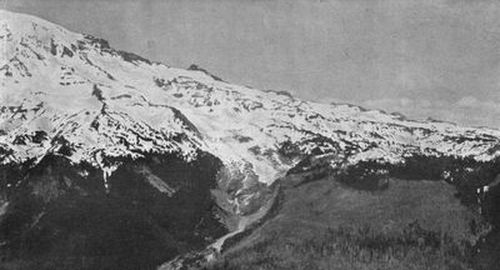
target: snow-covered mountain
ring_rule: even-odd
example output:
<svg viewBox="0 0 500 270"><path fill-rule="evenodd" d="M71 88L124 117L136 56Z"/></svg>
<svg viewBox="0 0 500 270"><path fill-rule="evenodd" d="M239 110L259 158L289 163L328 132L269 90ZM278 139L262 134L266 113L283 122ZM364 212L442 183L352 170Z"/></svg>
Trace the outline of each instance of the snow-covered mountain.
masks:
<svg viewBox="0 0 500 270"><path fill-rule="evenodd" d="M127 159L137 159L152 153L176 153L188 162L196 159L199 150L210 153L222 161L228 178L237 178L245 189L257 183L270 184L283 175L305 156L333 153L349 164L354 164L361 160L377 160L392 163L403 162L405 158L414 155L473 157L477 160L490 160L500 155L500 131L486 128L464 128L451 123L412 121L401 116L344 104L322 104L302 100L284 92L266 91L230 84L194 66L189 69L180 69L149 61L133 54L112 49L105 40L72 32L60 26L32 16L0 11L0 164L18 164L30 161L34 164L49 153L63 155L76 164L84 162L102 170L106 180ZM233 202L243 206L253 195L248 193Z"/></svg>
<svg viewBox="0 0 500 270"><path fill-rule="evenodd" d="M227 237L243 230L245 226L262 217L275 194L271 184L304 163L319 162L333 169L351 167L367 162L398 166L416 158L437 158L483 162L495 161L500 154L500 130L485 128L467 128L450 123L435 121L411 121L402 116L345 104L324 104L305 101L284 92L259 90L229 83L194 65L185 70L150 61L136 55L111 48L105 40L88 35L74 33L60 26L32 16L0 10L0 230L6 230L6 236L0 235L0 251L5 247L26 252L26 247L18 244L49 240L54 249L47 258L71 250L69 258L78 254L86 258L95 258L87 253L105 246L101 241L118 241L110 250L128 246L132 253L124 253L112 263L138 257L134 248L136 242L146 245L143 262L156 266L184 252L214 243L212 247L219 248ZM137 231L152 231L151 235L122 244L123 235L134 238ZM85 231L78 225L66 225L85 216ZM107 267L98 259L89 259L88 265ZM110 234L118 229L124 229L120 238ZM449 168L442 167L443 178L449 177ZM123 262L131 266L137 262Z"/></svg>

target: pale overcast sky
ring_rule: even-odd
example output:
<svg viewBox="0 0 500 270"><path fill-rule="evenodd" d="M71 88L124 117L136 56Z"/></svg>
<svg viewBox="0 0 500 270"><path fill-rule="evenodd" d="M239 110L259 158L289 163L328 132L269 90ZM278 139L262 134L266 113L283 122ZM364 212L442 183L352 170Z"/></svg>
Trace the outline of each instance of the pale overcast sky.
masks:
<svg viewBox="0 0 500 270"><path fill-rule="evenodd" d="M418 119L430 117L476 126L483 125L500 128L500 1L437 0L411 1L397 0L387 1L365 0L300 0L296 1L262 0L245 1L203 0L198 1L134 0L0 0L5 9L36 15L62 25L74 31L92 34L109 40L113 47L129 51L177 67L187 67L193 62L230 82L266 89L287 90L302 98L323 102L343 101L388 111L397 111Z"/></svg>

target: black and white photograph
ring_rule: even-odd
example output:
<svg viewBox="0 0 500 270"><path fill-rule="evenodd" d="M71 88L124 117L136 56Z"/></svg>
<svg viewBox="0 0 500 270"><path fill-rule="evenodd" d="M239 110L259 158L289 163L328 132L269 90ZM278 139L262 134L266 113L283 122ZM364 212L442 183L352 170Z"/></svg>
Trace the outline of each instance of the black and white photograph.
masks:
<svg viewBox="0 0 500 270"><path fill-rule="evenodd" d="M500 1L489 0L37 0L0 0L0 270L500 270Z"/></svg>

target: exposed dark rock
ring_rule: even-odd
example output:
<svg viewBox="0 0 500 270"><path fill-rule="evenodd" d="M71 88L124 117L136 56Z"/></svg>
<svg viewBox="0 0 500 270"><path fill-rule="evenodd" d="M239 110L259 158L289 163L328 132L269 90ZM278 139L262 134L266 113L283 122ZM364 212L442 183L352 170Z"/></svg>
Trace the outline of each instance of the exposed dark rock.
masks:
<svg viewBox="0 0 500 270"><path fill-rule="evenodd" d="M102 90L96 85L93 86L92 96L95 96L99 101L103 101L106 99L103 97Z"/></svg>
<svg viewBox="0 0 500 270"><path fill-rule="evenodd" d="M286 96L290 98L293 98L293 95L287 91L281 90L282 91L272 90L265 90L265 92L276 93L274 94Z"/></svg>
<svg viewBox="0 0 500 270"><path fill-rule="evenodd" d="M65 46L64 45L62 55L60 56L64 57L65 55L69 57L73 57L73 53L74 54L70 49Z"/></svg>
<svg viewBox="0 0 500 270"><path fill-rule="evenodd" d="M205 69L202 68L195 64L191 64L188 68L188 70L200 71L204 73L209 76L215 80L225 82L220 77L216 76L209 72Z"/></svg>
<svg viewBox="0 0 500 270"><path fill-rule="evenodd" d="M142 57L133 53L131 53L123 51L117 51L117 52L124 60L132 63L137 62L144 62L148 64L152 64L151 63L149 60Z"/></svg>
<svg viewBox="0 0 500 270"><path fill-rule="evenodd" d="M57 46L54 41L55 40L51 39L50 50L51 54L55 56L57 55Z"/></svg>
<svg viewBox="0 0 500 270"><path fill-rule="evenodd" d="M95 37L91 35L85 35L85 37L90 43L90 44L98 47L102 49L110 49L110 47L108 41L104 40L105 39Z"/></svg>

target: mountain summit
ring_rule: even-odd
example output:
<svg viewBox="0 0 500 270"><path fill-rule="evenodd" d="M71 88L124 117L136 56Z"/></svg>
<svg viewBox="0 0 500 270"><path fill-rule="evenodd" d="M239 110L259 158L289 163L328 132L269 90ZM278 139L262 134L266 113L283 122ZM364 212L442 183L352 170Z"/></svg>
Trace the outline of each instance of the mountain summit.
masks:
<svg viewBox="0 0 500 270"><path fill-rule="evenodd" d="M297 156L333 153L343 155L351 164L361 160L375 160L397 163L414 154L471 157L488 161L499 155L499 131L485 128L476 129L460 127L449 123L411 121L375 110L366 111L356 106L313 103L273 91L264 91L222 82L202 71L179 69L148 61L136 55L112 49L105 40L86 35L77 34L49 22L31 16L1 11L0 31L1 60L0 64L1 88L0 104L1 108L0 141L2 164L21 163L31 159L39 160L49 153L55 153L63 147L67 149L65 156L75 163L86 162L100 168L107 176L120 166L120 158L138 159L147 153L177 153L187 161L195 159L197 150L209 152L221 160L230 173L243 173L246 178L269 184L284 174L301 159L283 159L284 145L294 149Z"/></svg>
<svg viewBox="0 0 500 270"><path fill-rule="evenodd" d="M500 156L500 131L486 128L469 128L437 121L411 121L397 115L350 105L313 103L276 91L264 91L228 83L199 68L181 69L150 61L134 54L112 49L105 40L88 35L74 33L60 26L32 16L0 10L0 139L0 164L19 177L4 177L0 202L4 202L0 213L9 211L13 204L10 200L24 184L35 190L29 194L42 194L45 202L54 200L66 192L54 187L27 183L32 168L47 168L47 160L56 159L75 170L74 177L100 179L105 194L113 194L113 189L120 189L121 182L110 178L124 175L124 168L134 172L157 193L172 199L183 190L184 184L164 182L165 176L152 163L168 167L183 163L176 170L190 170L190 164L211 163L216 171L198 176L215 178L204 196L215 196L217 207L239 216L251 215L263 206L271 184L308 159L325 157L331 169L343 168L366 162L394 165L403 164L412 157L444 157L490 161ZM62 181L68 190L76 185L64 171Z"/></svg>

